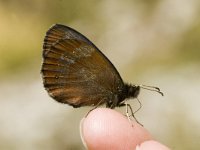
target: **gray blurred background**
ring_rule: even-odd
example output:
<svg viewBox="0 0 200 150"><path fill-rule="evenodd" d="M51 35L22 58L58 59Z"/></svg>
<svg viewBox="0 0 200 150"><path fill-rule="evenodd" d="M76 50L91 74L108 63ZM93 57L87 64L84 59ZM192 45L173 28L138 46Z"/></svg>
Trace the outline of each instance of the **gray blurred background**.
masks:
<svg viewBox="0 0 200 150"><path fill-rule="evenodd" d="M162 97L156 93L150 91L142 90L139 98L143 105L142 109L136 114L138 119L151 133L157 140L176 150L196 150L200 148L200 69L200 0L125 0L90 0L86 1L80 0L71 1L67 0L62 0L58 1L52 0L20 0L16 1L12 0L0 0L0 102L0 150L42 150L46 149L51 150L84 150L79 134L79 123L81 119L91 108L74 109L67 105L59 104L49 97L43 87L40 72L42 57L41 58L43 40L45 33L52 24L57 23L65 24L74 28L88 37L114 64L126 82L159 86L166 96ZM135 110L139 104L135 101L129 101ZM121 108L120 110L123 114L125 108Z"/></svg>

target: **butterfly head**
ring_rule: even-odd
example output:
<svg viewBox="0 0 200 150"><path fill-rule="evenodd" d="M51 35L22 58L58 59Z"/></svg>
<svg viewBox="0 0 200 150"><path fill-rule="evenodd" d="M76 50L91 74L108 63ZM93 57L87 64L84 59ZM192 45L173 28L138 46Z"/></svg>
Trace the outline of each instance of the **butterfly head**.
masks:
<svg viewBox="0 0 200 150"><path fill-rule="evenodd" d="M128 85L127 88L127 95L128 97L126 98L137 98L140 92L140 86L134 85Z"/></svg>

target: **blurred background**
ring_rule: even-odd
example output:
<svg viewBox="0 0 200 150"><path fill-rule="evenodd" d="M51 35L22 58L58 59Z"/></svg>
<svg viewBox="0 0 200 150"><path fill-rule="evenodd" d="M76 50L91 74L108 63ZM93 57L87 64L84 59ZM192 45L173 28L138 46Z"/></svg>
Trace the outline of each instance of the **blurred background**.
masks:
<svg viewBox="0 0 200 150"><path fill-rule="evenodd" d="M157 140L175 150L194 150L200 148L200 67L200 0L128 0L124 1L106 0L87 0L89 1L77 0L73 1L67 0L34 0L30 1L26 0L0 0L0 57L0 150L42 150L46 149L51 150L84 150L79 134L79 123L81 119L91 108L87 107L78 109L74 109L67 105L59 104L49 97L43 86L40 73L42 58L42 46L45 33L52 24L59 23L70 26L81 32L91 40L114 64L126 82L158 86L164 92L165 96L163 97L156 93L150 91L142 90L139 98L143 105L142 109L135 115L138 119L151 133ZM138 104L135 100L129 102L137 110ZM125 107L118 110L124 113Z"/></svg>

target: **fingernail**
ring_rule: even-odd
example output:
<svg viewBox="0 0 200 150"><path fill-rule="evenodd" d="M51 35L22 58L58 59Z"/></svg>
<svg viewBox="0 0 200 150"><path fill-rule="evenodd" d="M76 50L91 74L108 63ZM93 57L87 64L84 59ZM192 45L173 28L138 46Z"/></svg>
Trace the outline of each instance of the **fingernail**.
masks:
<svg viewBox="0 0 200 150"><path fill-rule="evenodd" d="M87 147L86 142L85 142L83 134L83 125L85 118L83 118L80 122L80 136L83 144L86 149Z"/></svg>

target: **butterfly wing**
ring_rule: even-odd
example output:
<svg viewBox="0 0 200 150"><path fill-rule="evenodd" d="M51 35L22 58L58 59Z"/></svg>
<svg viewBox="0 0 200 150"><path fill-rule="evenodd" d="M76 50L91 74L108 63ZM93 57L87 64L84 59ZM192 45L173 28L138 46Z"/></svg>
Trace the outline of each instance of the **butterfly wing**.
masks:
<svg viewBox="0 0 200 150"><path fill-rule="evenodd" d="M118 93L124 86L123 82L119 74L115 68L109 60L100 52L96 46L80 33L66 26L56 24L48 30L46 36L44 40L43 51L43 61L41 73L42 73L44 86L48 92L51 97L60 102L69 104L75 107L84 106L98 105L112 100L114 95Z"/></svg>

